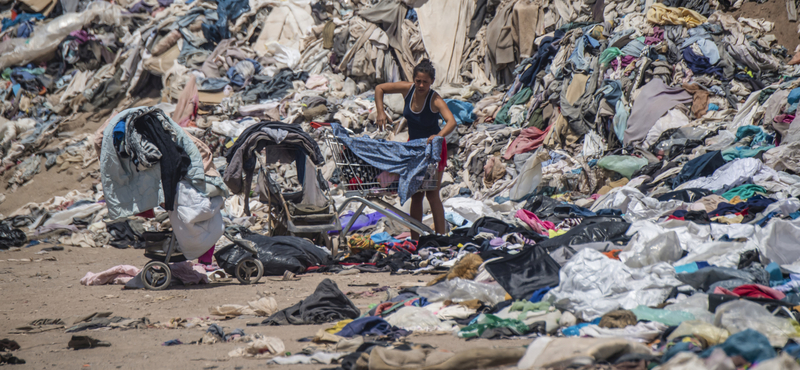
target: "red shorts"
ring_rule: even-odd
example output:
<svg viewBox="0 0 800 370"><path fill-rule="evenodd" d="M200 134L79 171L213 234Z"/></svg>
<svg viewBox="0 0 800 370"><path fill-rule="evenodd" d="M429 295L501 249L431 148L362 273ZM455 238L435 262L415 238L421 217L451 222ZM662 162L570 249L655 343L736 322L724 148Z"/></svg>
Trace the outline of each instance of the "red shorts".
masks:
<svg viewBox="0 0 800 370"><path fill-rule="evenodd" d="M447 165L447 146L446 139L443 138L442 143L441 159L438 166L438 172L443 172L445 169Z"/></svg>
<svg viewBox="0 0 800 370"><path fill-rule="evenodd" d="M441 158L438 167L438 172L443 172L445 169L447 165L447 145L445 137L444 139L443 137L442 144Z"/></svg>

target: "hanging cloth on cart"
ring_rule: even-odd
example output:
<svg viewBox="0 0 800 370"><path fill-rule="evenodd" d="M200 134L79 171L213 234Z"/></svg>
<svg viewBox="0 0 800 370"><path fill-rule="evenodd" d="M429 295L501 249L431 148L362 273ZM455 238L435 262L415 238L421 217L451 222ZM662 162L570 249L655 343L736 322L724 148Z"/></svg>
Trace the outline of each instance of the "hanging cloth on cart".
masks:
<svg viewBox="0 0 800 370"><path fill-rule="evenodd" d="M371 139L366 137L350 138L345 129L339 124L335 122L331 124L334 135L359 158L368 164L381 170L400 175L398 190L401 204L405 203L421 186L428 166L432 164L439 164L443 137L435 137L430 146L427 143L427 139L418 139L403 143L391 141Z"/></svg>
<svg viewBox="0 0 800 370"><path fill-rule="evenodd" d="M283 197L287 202L290 214L294 215L307 214L317 214L329 212L329 202L320 185L321 181L313 162L303 153L298 151L296 160L298 177L301 184L303 184L301 191L286 193L282 193ZM281 200L277 197L277 193L283 191L271 176L266 176L258 175L258 186L259 200L263 203L268 204L272 207L282 207ZM249 212L249 208L246 208L245 213Z"/></svg>

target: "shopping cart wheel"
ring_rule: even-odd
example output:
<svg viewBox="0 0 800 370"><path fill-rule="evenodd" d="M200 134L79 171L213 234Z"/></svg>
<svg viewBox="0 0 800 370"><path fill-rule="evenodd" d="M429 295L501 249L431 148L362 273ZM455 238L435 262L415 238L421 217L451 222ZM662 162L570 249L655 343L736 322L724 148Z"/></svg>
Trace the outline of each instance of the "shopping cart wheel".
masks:
<svg viewBox="0 0 800 370"><path fill-rule="evenodd" d="M235 275L238 281L243 284L254 284L258 282L263 275L264 271L263 263L259 260L251 257L248 257L237 263L235 270Z"/></svg>
<svg viewBox="0 0 800 370"><path fill-rule="evenodd" d="M321 232L320 235L320 241L326 248L330 250L332 256L335 257L337 254L338 250L338 246L334 245L334 244L330 236L327 232Z"/></svg>
<svg viewBox="0 0 800 370"><path fill-rule="evenodd" d="M145 288L149 290L161 290L165 289L170 285L172 278L172 274L170 268L166 263L158 261L151 261L146 264L141 272L142 281Z"/></svg>

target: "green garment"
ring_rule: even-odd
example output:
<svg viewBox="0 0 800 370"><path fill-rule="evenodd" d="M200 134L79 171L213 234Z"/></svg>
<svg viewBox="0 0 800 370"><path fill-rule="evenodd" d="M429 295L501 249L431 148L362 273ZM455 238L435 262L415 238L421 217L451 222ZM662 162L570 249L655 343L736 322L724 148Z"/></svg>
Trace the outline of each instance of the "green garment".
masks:
<svg viewBox="0 0 800 370"><path fill-rule="evenodd" d="M760 194L767 194L766 190L764 187L752 184L747 184L732 189L722 195L723 198L730 200L737 196L738 196L745 201L755 195Z"/></svg>
<svg viewBox="0 0 800 370"><path fill-rule="evenodd" d="M616 172L629 179L630 179L635 172L649 163L648 159L632 156L628 156L612 155L610 156L606 156L600 159L597 163L599 167Z"/></svg>
<svg viewBox="0 0 800 370"><path fill-rule="evenodd" d="M457 337L466 338L480 337L487 329L508 328L516 335L526 335L530 329L525 323L519 320L509 319L501 319L494 315L486 314L478 317L476 323L465 327L460 330Z"/></svg>
<svg viewBox="0 0 800 370"><path fill-rule="evenodd" d="M496 116L495 123L497 124L510 125L510 116L507 114L510 108L515 105L522 104L526 102L531 98L532 94L532 89L529 87L525 87L515 94L501 109Z"/></svg>

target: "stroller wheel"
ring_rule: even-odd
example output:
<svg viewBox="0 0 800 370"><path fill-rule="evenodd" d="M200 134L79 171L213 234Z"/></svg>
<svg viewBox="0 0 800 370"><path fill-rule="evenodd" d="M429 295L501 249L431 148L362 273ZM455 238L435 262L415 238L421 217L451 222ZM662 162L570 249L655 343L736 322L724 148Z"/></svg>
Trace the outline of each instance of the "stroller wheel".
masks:
<svg viewBox="0 0 800 370"><path fill-rule="evenodd" d="M248 257L237 263L235 270L235 275L241 284L254 284L258 282L263 275L264 271L263 263L259 260L251 257Z"/></svg>
<svg viewBox="0 0 800 370"><path fill-rule="evenodd" d="M149 261L144 267L141 273L143 284L147 290L162 290L166 288L170 285L172 278L170 267L166 263L158 261Z"/></svg>

